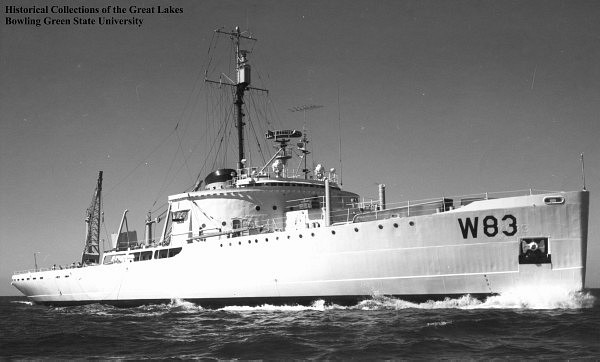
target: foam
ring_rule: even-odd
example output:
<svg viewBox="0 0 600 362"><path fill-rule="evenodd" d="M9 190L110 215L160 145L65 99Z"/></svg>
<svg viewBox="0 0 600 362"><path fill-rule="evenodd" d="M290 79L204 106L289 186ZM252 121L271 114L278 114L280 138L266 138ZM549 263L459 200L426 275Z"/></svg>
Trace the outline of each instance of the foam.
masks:
<svg viewBox="0 0 600 362"><path fill-rule="evenodd" d="M361 302L354 308L365 310L392 309L405 309L409 308L422 309L542 309L574 309L589 308L593 307L596 298L588 292L575 292L564 290L559 288L527 289L517 289L498 295L489 297L483 301L474 298L469 295L465 295L458 298L447 298L441 301L429 301L421 303L414 303L395 298L385 297L374 297L373 299Z"/></svg>
<svg viewBox="0 0 600 362"><path fill-rule="evenodd" d="M10 303L18 304L33 305L33 302L29 301L10 301Z"/></svg>
<svg viewBox="0 0 600 362"><path fill-rule="evenodd" d="M326 305L324 300L315 300L310 306L296 305L281 305L281 306L266 304L259 306L252 307L250 306L230 306L224 307L218 310L227 311L232 311L236 312L243 311L283 311L287 312L294 311L307 311L311 310L318 311L323 311L329 309L341 309L345 307L335 305L327 306Z"/></svg>
<svg viewBox="0 0 600 362"><path fill-rule="evenodd" d="M245 306L230 306L219 309L225 311L284 311L288 312L299 311L317 311L351 309L356 310L380 310L425 309L459 309L463 310L476 309L523 309L527 310L546 309L572 309L593 308L596 298L588 292L573 292L558 288L528 289L523 288L489 297L482 301L469 295L464 295L457 298L449 298L439 301L430 300L422 303L415 303L396 298L383 296L375 296L371 299L363 301L352 307L345 307L337 305L328 305L322 300L317 300L311 306L293 305L284 305L280 306L267 304L255 307Z"/></svg>

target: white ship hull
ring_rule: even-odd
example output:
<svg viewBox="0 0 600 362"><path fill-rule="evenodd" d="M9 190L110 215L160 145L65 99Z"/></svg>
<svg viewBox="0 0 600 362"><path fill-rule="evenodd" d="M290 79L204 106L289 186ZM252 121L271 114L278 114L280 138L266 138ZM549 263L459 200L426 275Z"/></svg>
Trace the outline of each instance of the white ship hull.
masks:
<svg viewBox="0 0 600 362"><path fill-rule="evenodd" d="M399 296L412 299L436 298L466 294L477 295L498 294L521 288L534 288L556 287L571 291L582 290L584 283L587 240L588 192L582 191L523 196L479 201L448 211L419 216L400 216L377 220L312 227L236 237L198 239L183 245L180 253L169 258L56 270L27 272L13 275L12 284L35 303L58 305L67 305L99 302L117 305L134 305L166 301L176 298L193 301L205 306L275 303L308 303L320 299L341 304L378 295ZM538 263L521 263L519 258L525 242L533 238L544 238L538 246L544 248L549 260Z"/></svg>

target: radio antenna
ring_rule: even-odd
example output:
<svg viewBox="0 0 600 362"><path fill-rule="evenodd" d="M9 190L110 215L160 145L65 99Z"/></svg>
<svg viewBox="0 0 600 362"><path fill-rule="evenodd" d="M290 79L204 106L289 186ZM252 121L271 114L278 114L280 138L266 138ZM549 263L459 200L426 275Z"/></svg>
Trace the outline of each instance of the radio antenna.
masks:
<svg viewBox="0 0 600 362"><path fill-rule="evenodd" d="M581 166L582 179L583 187L583 191L587 191L586 186L585 176L584 159L584 154L582 153L580 154Z"/></svg>
<svg viewBox="0 0 600 362"><path fill-rule="evenodd" d="M288 109L291 112L297 112L302 111L303 113L304 127L303 125L304 136L302 142L298 144L300 150L303 154L302 156L304 163L304 169L302 170L304 174L304 178L307 179L309 171L310 171L307 167L307 155L311 153L307 147L308 141L306 135L307 131L306 116L306 111L310 111L316 109L324 107L323 105L309 104L304 104L306 105L296 106Z"/></svg>
<svg viewBox="0 0 600 362"><path fill-rule="evenodd" d="M343 186L343 181L342 177L343 173L342 152L342 145L341 124L341 120L340 99L340 91L339 82L337 85L338 95L337 93L338 117L338 127L339 149L339 153L340 175L340 186Z"/></svg>

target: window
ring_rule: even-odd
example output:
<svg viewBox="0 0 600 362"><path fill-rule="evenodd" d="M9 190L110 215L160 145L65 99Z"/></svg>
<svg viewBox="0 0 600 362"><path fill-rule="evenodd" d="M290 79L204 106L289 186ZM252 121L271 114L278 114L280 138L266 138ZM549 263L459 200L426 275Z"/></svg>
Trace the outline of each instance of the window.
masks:
<svg viewBox="0 0 600 362"><path fill-rule="evenodd" d="M177 248L173 248L168 250L168 257L172 257L180 253L182 249L183 248L179 247Z"/></svg>
<svg viewBox="0 0 600 362"><path fill-rule="evenodd" d="M156 250L154 253L154 259L158 259L167 258L168 256L168 249L159 249L161 250Z"/></svg>
<svg viewBox="0 0 600 362"><path fill-rule="evenodd" d="M110 264L116 261L117 261L117 257L122 255L124 254L120 254L116 255L106 255L104 258L103 264Z"/></svg>
<svg viewBox="0 0 600 362"><path fill-rule="evenodd" d="M139 252L133 253L133 261L135 262L140 261L151 260L152 258L152 252L150 251L146 251L142 252Z"/></svg>
<svg viewBox="0 0 600 362"><path fill-rule="evenodd" d="M181 223L187 220L189 210L183 210L179 211L173 211L172 214L172 221L174 222Z"/></svg>

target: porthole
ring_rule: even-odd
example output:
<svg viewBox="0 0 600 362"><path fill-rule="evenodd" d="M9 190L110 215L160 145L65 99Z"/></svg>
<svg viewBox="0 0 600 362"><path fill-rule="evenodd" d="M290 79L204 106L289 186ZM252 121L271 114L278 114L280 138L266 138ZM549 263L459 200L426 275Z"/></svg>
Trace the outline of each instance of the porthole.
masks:
<svg viewBox="0 0 600 362"><path fill-rule="evenodd" d="M335 235L336 234L335 230L331 230L332 235Z"/></svg>
<svg viewBox="0 0 600 362"><path fill-rule="evenodd" d="M290 239L290 235L287 235L287 239Z"/></svg>
<svg viewBox="0 0 600 362"><path fill-rule="evenodd" d="M251 244L251 240L248 240L248 244Z"/></svg>
<svg viewBox="0 0 600 362"><path fill-rule="evenodd" d="M378 227L379 229L383 229L383 225L379 224Z"/></svg>
<svg viewBox="0 0 600 362"><path fill-rule="evenodd" d="M279 240L279 237L277 235L276 240Z"/></svg>
<svg viewBox="0 0 600 362"><path fill-rule="evenodd" d="M360 231L359 230L359 229L355 227L354 230L356 232Z"/></svg>
<svg viewBox="0 0 600 362"><path fill-rule="evenodd" d="M398 224L396 223L395 223L392 225L396 228L398 228Z"/></svg>
<svg viewBox="0 0 600 362"><path fill-rule="evenodd" d="M261 207L260 209L260 206L256 205L258 206L255 206L255 210L258 211L260 211Z"/></svg>
<svg viewBox="0 0 600 362"><path fill-rule="evenodd" d="M416 224L412 221L410 221L409 224L410 226L414 226Z"/></svg>
<svg viewBox="0 0 600 362"><path fill-rule="evenodd" d="M220 244L220 247L223 247L223 244Z"/></svg>
<svg viewBox="0 0 600 362"><path fill-rule="evenodd" d="M241 241L240 242L239 240L238 245L241 245Z"/></svg>
<svg viewBox="0 0 600 362"><path fill-rule="evenodd" d="M258 243L258 239L255 239L255 243Z"/></svg>
<svg viewBox="0 0 600 362"><path fill-rule="evenodd" d="M203 223L201 226L203 228L207 227L205 226L207 225Z"/></svg>
<svg viewBox="0 0 600 362"><path fill-rule="evenodd" d="M220 224L222 224L222 226L226 226L226 222L224 221Z"/></svg>
<svg viewBox="0 0 600 362"><path fill-rule="evenodd" d="M299 238L302 238L303 237L302 234L299 234Z"/></svg>
<svg viewBox="0 0 600 362"><path fill-rule="evenodd" d="M313 233L311 233L311 236L314 237L316 235Z"/></svg>
<svg viewBox="0 0 600 362"><path fill-rule="evenodd" d="M232 243L229 243L229 246L232 246Z"/></svg>
<svg viewBox="0 0 600 362"><path fill-rule="evenodd" d="M268 238L265 238L265 242L268 242Z"/></svg>
<svg viewBox="0 0 600 362"><path fill-rule="evenodd" d="M277 206L275 205L273 205L272 208L273 210L277 210Z"/></svg>

